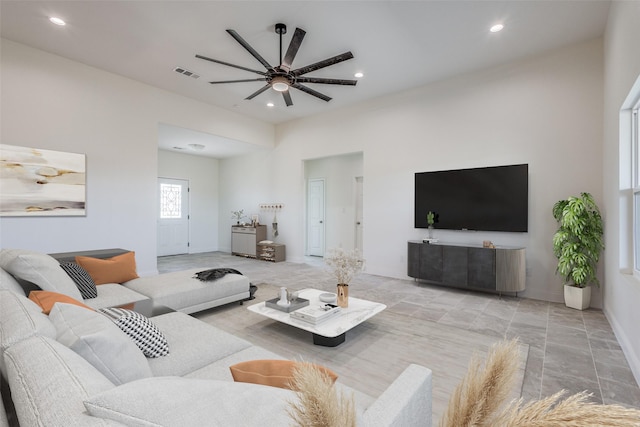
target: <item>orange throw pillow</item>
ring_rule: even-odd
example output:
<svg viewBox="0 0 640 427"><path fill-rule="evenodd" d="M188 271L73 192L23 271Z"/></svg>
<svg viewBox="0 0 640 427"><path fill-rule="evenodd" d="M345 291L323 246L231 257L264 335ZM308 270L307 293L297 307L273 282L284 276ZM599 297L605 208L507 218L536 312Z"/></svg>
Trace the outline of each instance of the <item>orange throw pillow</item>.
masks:
<svg viewBox="0 0 640 427"><path fill-rule="evenodd" d="M97 285L109 283L123 283L139 277L136 271L135 252L127 252L127 253L106 259L101 259L90 257L80 256L76 256L75 260L81 267L85 269Z"/></svg>
<svg viewBox="0 0 640 427"><path fill-rule="evenodd" d="M49 314L55 303L59 302L64 303L73 304L90 310L95 311L95 310L88 306L73 298L66 295L50 291L31 291L28 298L33 301L41 307L44 314Z"/></svg>
<svg viewBox="0 0 640 427"><path fill-rule="evenodd" d="M291 389L291 383L293 379L293 372L298 363L308 363L306 362L295 362L287 360L254 360L252 361L243 362L230 366L231 372L235 382L244 382L264 385L288 389ZM320 365L314 365L327 375L334 383L338 376L332 371Z"/></svg>

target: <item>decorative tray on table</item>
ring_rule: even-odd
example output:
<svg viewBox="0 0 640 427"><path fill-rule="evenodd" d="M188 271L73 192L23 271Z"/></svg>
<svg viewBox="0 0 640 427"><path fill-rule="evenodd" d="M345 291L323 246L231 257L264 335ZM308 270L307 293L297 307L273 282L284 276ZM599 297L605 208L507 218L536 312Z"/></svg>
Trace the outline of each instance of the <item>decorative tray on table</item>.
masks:
<svg viewBox="0 0 640 427"><path fill-rule="evenodd" d="M265 301L265 306L271 308L288 313L309 305L309 300L302 298L298 298L291 301L289 307L283 307L278 305L277 302L280 298L274 298L269 300Z"/></svg>

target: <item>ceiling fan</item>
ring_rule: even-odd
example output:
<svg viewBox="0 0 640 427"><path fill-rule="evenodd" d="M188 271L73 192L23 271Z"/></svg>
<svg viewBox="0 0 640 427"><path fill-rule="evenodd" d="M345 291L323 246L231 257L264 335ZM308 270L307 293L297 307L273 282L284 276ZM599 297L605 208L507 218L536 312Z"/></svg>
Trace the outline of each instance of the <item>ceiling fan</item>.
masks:
<svg viewBox="0 0 640 427"><path fill-rule="evenodd" d="M296 29L284 57L282 55L282 37L287 31L286 25L278 22L275 26L275 31L280 37L280 65L273 67L234 30L230 29L225 30L255 58L265 67L266 71L260 71L199 55L195 55L197 58L255 73L263 76L259 78L221 81L211 81L210 84L233 83L259 81L266 81L265 85L244 99L249 100L271 88L281 93L287 106L293 105L289 89L294 88L328 102L332 98L300 83L312 83L356 86L357 80L335 79L303 76L309 73L353 58L353 54L349 51L303 67L292 70L292 64L303 40L306 32L300 28Z"/></svg>

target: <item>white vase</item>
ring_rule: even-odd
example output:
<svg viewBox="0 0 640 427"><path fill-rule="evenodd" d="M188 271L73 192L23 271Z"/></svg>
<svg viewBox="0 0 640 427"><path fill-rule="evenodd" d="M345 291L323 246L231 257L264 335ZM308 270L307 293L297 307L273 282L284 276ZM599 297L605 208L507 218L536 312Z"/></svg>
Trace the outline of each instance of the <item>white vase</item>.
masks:
<svg viewBox="0 0 640 427"><path fill-rule="evenodd" d="M590 304L591 294L591 287L587 286L583 288L575 287L577 286L564 285L564 295L565 305L570 308L573 308L579 310L583 310L589 308Z"/></svg>

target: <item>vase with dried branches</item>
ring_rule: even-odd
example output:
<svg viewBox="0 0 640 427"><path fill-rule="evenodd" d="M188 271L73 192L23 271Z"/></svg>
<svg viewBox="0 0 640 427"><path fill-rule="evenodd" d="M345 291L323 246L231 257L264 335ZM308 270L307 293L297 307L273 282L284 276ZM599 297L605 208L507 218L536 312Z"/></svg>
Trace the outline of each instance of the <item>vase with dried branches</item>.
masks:
<svg viewBox="0 0 640 427"><path fill-rule="evenodd" d="M329 250L325 256L325 263L332 268L333 275L337 280L337 305L344 308L348 307L349 288L348 287L351 281L364 267L364 260L357 249L351 251L347 251L342 248L334 248Z"/></svg>

